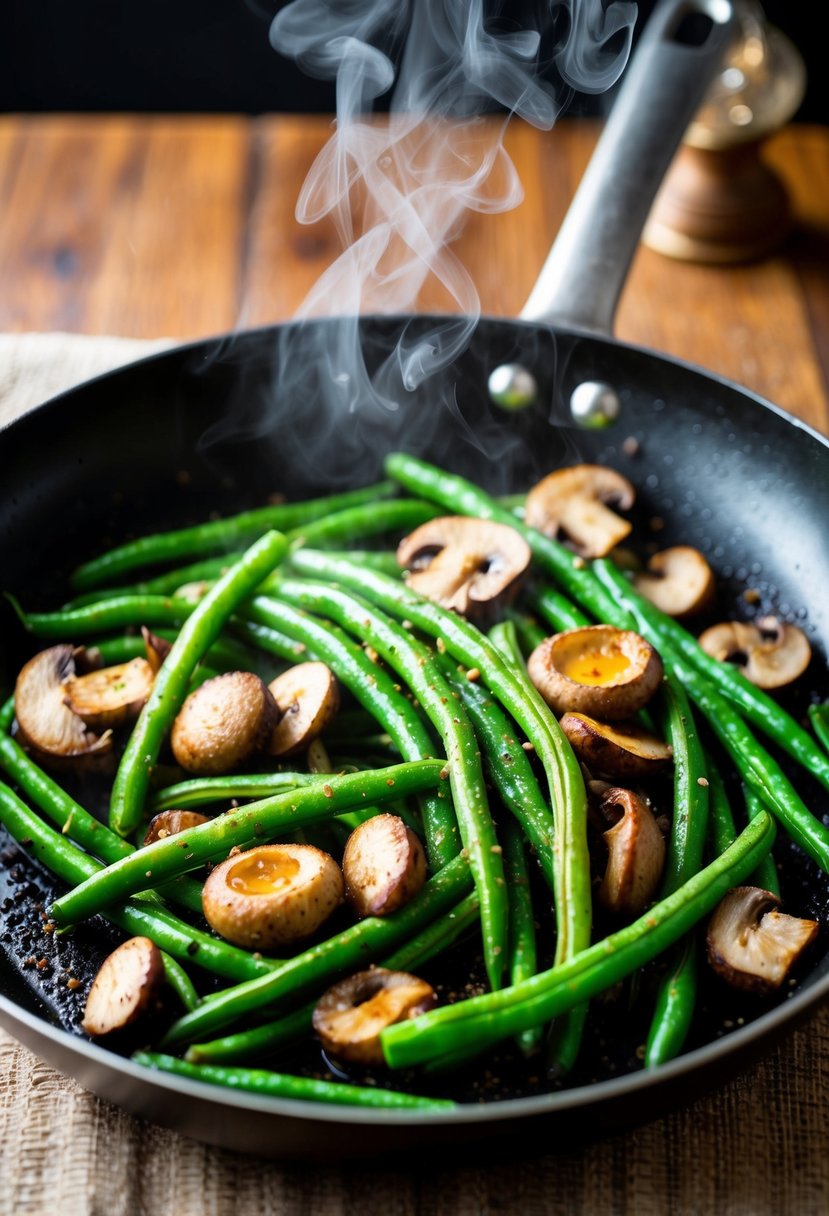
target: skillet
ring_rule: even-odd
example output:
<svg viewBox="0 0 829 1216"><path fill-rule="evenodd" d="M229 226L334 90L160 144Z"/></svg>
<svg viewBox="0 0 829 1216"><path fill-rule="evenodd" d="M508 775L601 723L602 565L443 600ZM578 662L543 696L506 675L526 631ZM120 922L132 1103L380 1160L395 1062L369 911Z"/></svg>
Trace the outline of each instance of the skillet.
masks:
<svg viewBox="0 0 829 1216"><path fill-rule="evenodd" d="M719 574L724 603L734 603L749 582L761 591L760 611L775 610L805 624L816 653L812 677L787 706L800 714L811 699L826 697L827 587L829 559L821 529L829 510L829 443L760 397L687 364L620 343L611 336L616 303L656 186L719 61L732 27L730 5L718 0L666 0L651 14L591 165L547 263L519 321L484 317L453 364L413 389L397 384L400 410L369 403L354 415L332 411L320 352L334 350L343 325L337 319L270 327L186 345L98 378L35 409L0 434L4 490L0 519L5 584L33 608L55 604L74 565L127 537L259 504L274 490L299 498L377 479L385 452L404 448L501 491L521 488L560 463L587 460L613 465L636 483L642 517L664 520L659 544L690 543L706 552ZM565 1142L615 1131L656 1116L731 1076L814 1012L829 992L829 957L821 936L808 973L790 999L727 1035L717 1033L653 1075L637 1071L541 1096L522 1096L446 1114L358 1111L258 1099L151 1073L73 1033L54 986L28 984L22 979L23 913L50 897L48 880L29 874L10 847L3 852L3 882L14 909L3 925L7 957L0 960L0 1021L18 1039L85 1087L139 1115L223 1147L279 1158L336 1160L438 1147ZM369 374L389 376L399 344L430 343L451 317L361 317L357 332ZM527 410L507 414L490 399L486 384L495 367L517 364L532 372L539 390ZM582 429L569 410L575 388L591 382L610 386L620 402L619 420L604 430ZM802 890L802 913L826 920L829 885L813 866L791 853L786 881ZM7 693L27 644L9 616L3 622L2 682ZM78 974L90 973L102 945L79 934L71 946ZM828 797L799 772L800 790L817 813L829 813Z"/></svg>

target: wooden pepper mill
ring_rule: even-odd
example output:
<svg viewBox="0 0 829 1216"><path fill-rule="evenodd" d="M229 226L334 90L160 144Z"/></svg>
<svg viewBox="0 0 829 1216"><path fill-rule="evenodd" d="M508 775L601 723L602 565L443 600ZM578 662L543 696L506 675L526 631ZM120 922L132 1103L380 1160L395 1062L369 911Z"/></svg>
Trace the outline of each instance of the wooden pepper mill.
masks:
<svg viewBox="0 0 829 1216"><path fill-rule="evenodd" d="M766 21L761 9L751 0L738 3L742 30L709 94L689 128L656 199L642 238L645 244L662 254L684 260L722 264L753 260L775 251L789 235L792 223L790 201L784 185L762 157L767 139L792 119L802 101L807 83L804 61L789 39Z"/></svg>

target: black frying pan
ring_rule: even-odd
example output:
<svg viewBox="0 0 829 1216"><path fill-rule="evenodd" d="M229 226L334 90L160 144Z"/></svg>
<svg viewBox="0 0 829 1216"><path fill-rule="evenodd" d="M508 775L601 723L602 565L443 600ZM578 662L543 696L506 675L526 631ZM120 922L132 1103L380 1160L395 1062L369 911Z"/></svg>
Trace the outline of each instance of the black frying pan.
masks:
<svg viewBox="0 0 829 1216"><path fill-rule="evenodd" d="M482 319L465 351L448 367L413 390L397 383L397 411L368 403L354 414L332 411L327 390L331 369L320 354L334 352L344 324L336 320L272 327L183 346L96 379L30 412L0 434L4 490L0 514L3 582L33 608L59 603L71 567L116 542L137 534L259 504L275 489L297 498L379 478L385 452L405 448L498 490L520 489L561 463L583 460L612 464L637 484L642 519L663 518L660 545L685 542L706 551L720 576L723 603L735 603L748 578L763 592L759 608L803 615L816 653L810 681L795 694L790 707L801 714L812 697L829 695L826 676L829 488L829 445L825 439L756 396L698 369L615 341L610 334L618 294L657 183L720 58L731 27L730 5L719 0L667 0L650 18L597 152L522 320ZM281 1158L341 1159L428 1145L477 1145L518 1136L525 1148L537 1133L547 1145L628 1127L722 1082L814 1011L829 993L829 954L822 937L795 996L725 1036L714 1019L699 1044L653 1075L635 1071L539 1096L523 1096L443 1115L367 1112L257 1099L152 1074L75 1034L59 987L21 967L31 906L50 897L48 885L7 846L2 856L5 959L0 955L0 1020L17 1038L89 1089L145 1117L225 1147ZM448 317L363 318L357 332L369 373L388 375L399 342L429 341ZM611 386L621 406L617 422L603 430L582 429L569 410L574 389L592 381ZM486 385L493 369L515 363L533 372L539 391L527 410L507 413L491 401ZM806 913L826 918L829 882L783 841L781 864ZM28 642L4 619L3 683L7 692ZM78 972L89 975L107 942L81 935L68 945ZM829 796L800 771L796 777L813 810L829 814ZM291 373L290 392L279 376Z"/></svg>

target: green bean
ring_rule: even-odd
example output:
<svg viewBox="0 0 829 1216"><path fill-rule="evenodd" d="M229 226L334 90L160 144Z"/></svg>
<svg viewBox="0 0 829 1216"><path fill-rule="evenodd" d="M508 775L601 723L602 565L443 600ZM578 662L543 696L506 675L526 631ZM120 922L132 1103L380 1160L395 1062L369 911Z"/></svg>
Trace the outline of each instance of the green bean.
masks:
<svg viewBox="0 0 829 1216"><path fill-rule="evenodd" d="M80 592L105 583L133 570L198 556L205 557L213 552L225 554L235 546L246 546L268 531L287 531L306 522L361 503L371 503L394 493L396 487L387 481L353 491L300 502L275 504L189 527L143 537L113 549L77 567L71 578L72 586Z"/></svg>
<svg viewBox="0 0 829 1216"><path fill-rule="evenodd" d="M125 836L134 830L142 816L152 767L156 762L163 741L187 693L191 674L210 646L216 641L226 620L242 600L246 598L283 557L287 544L284 535L270 531L260 538L214 585L189 616L156 675L152 688L124 749L112 787L109 818L112 829Z"/></svg>
<svg viewBox="0 0 829 1216"><path fill-rule="evenodd" d="M593 622L561 593L548 586L538 589L528 597L529 604L537 614L541 617L557 632L590 626Z"/></svg>
<svg viewBox="0 0 829 1216"><path fill-rule="evenodd" d="M737 837L737 830L725 782L715 765L709 761L708 767L709 777L709 799L710 819L709 832L715 857L721 855L733 844Z"/></svg>
<svg viewBox="0 0 829 1216"><path fill-rule="evenodd" d="M382 510L378 510L376 502L371 502L331 513L293 528L287 533L292 548L311 545L324 548L365 537L394 533L407 532L436 517L440 513L433 505L419 498L401 498L382 503Z"/></svg>
<svg viewBox="0 0 829 1216"><path fill-rule="evenodd" d="M326 663L359 703L383 725L403 758L411 761L436 754L436 740L404 692L380 665L340 629L285 604L265 597L256 597L246 605L246 621L236 623L233 627L266 649L273 647L277 653L287 653L286 647L300 645L310 656ZM423 796L420 800L429 865L436 870L456 856L460 846L458 826L452 800L441 790Z"/></svg>
<svg viewBox="0 0 829 1216"><path fill-rule="evenodd" d="M512 986L537 973L538 963L534 912L523 838L514 821L505 822L503 833L505 868L510 888L510 940L509 977ZM539 1050L542 1034L542 1027L533 1027L518 1035L518 1045L523 1054L529 1055Z"/></svg>
<svg viewBox="0 0 829 1216"><path fill-rule="evenodd" d="M174 596L178 588L194 583L214 581L243 555L239 550L176 567L156 577L110 587L97 587L75 596L64 606L64 610L79 608L121 595L147 595Z"/></svg>
<svg viewBox="0 0 829 1216"><path fill-rule="evenodd" d="M829 752L829 701L821 704L813 704L808 707L808 714L813 731L825 751Z"/></svg>
<svg viewBox="0 0 829 1216"><path fill-rule="evenodd" d="M78 608L53 612L25 613L12 595L6 594L26 631L37 637L62 640L94 637L99 633L142 624L155 627L164 626L179 629L193 613L194 605L191 601L170 597L142 595L119 595Z"/></svg>
<svg viewBox="0 0 829 1216"><path fill-rule="evenodd" d="M276 1073L260 1069L191 1064L176 1057L142 1050L131 1057L135 1063L197 1082L263 1095L294 1100L384 1109L448 1111L455 1108L456 1104L448 1100L424 1097L396 1091Z"/></svg>
<svg viewBox="0 0 829 1216"><path fill-rule="evenodd" d="M162 951L162 960L166 980L171 989L176 993L185 1010L191 1011L200 1005L201 999L187 973L177 960L166 952Z"/></svg>
<svg viewBox="0 0 829 1216"><path fill-rule="evenodd" d="M731 887L740 883L770 849L775 833L774 820L765 812L749 824L728 851L700 871L668 897L651 906L640 918L563 963L512 987L474 997L386 1028L380 1035L386 1063L393 1068L409 1067L452 1053L474 1041L482 1051L504 1039L544 1023L595 996L651 961L708 915Z"/></svg>
<svg viewBox="0 0 829 1216"><path fill-rule="evenodd" d="M666 645L712 685L721 697L727 700L750 722L776 743L829 790L829 757L816 744L807 731L770 696L747 679L741 671L731 664L717 660L705 652L694 637L681 625L636 592L625 575L604 558L593 562L593 570L611 592L617 595L621 604L636 617L640 631L662 654Z"/></svg>
<svg viewBox="0 0 829 1216"><path fill-rule="evenodd" d="M586 833L586 793L581 768L553 713L530 683L518 677L512 665L505 661L494 644L476 627L457 614L440 607L401 584L370 571L359 570L346 561L318 551L301 550L291 556L291 566L302 571L315 573L354 589L394 617L412 624L434 637L458 661L480 672L483 680L517 722L536 751L547 775L555 821L556 897L558 950L580 949L589 940L591 925L591 888Z"/></svg>
<svg viewBox="0 0 829 1216"><path fill-rule="evenodd" d="M185 1054L187 1061L233 1063L252 1058L259 1059L306 1036L310 1032L313 1012L317 1002L316 998L295 1011L256 1027L205 1042L190 1044ZM378 964L386 969L411 972L445 950L476 922L480 924L478 896L472 891L447 914L428 925L391 955Z"/></svg>
<svg viewBox="0 0 829 1216"><path fill-rule="evenodd" d="M762 862L751 877L751 883L771 892L779 898L781 893L777 868L773 857L770 853ZM765 809L762 801L750 787L744 786L744 795L748 820L752 820Z"/></svg>
<svg viewBox="0 0 829 1216"><path fill-rule="evenodd" d="M200 867L204 863L226 855L233 846L243 849L319 820L329 818L360 805L386 802L436 785L443 775L445 761L427 760L394 765L384 769L321 778L302 789L284 792L227 812L189 830L146 845L95 874L56 901L49 912L59 924L74 923L145 888L151 878L154 885Z"/></svg>
<svg viewBox="0 0 829 1216"><path fill-rule="evenodd" d="M319 989L352 970L365 968L428 924L448 913L473 886L468 860L460 855L428 880L417 896L396 912L383 918L369 917L289 960L269 975L228 989L203 1002L199 1009L185 1015L170 1027L161 1044L166 1048L173 1048L229 1026L248 1014L258 1011L275 1011L280 1004L299 1001L307 997L309 989Z"/></svg>
<svg viewBox="0 0 829 1216"><path fill-rule="evenodd" d="M191 962L228 980L241 981L272 973L279 964L275 960L262 958L221 941L193 927L160 906L132 901L118 907L106 908L103 917L129 934L147 936L163 950L183 962ZM0 820L15 840L56 876L69 884L77 884L102 870L101 865L36 816L9 787L0 782Z"/></svg>
<svg viewBox="0 0 829 1216"><path fill-rule="evenodd" d="M683 688L667 674L659 693L664 736L671 745L673 753L673 813L661 893L663 898L671 894L701 868L703 858L708 818L708 778L706 760L691 707ZM688 939L678 945L671 963L659 986L646 1043L645 1066L652 1068L672 1058L681 1051L693 1020L696 998L696 955L692 941Z"/></svg>
<svg viewBox="0 0 829 1216"><path fill-rule="evenodd" d="M515 626L521 648L522 654L527 657L549 634L538 622L535 618L511 608L505 611L505 619L511 620Z"/></svg>
<svg viewBox="0 0 829 1216"><path fill-rule="evenodd" d="M155 813L167 809L183 809L208 805L216 802L247 798L261 799L285 790L297 788L314 783L317 779L314 774L302 772L275 772L256 774L237 774L229 776L191 778L160 789L153 794L148 803L148 812Z"/></svg>
<svg viewBox="0 0 829 1216"><path fill-rule="evenodd" d="M285 579L279 581L279 598L300 607L311 608L332 618L340 625L368 642L405 680L441 736L446 752L454 807L463 844L468 853L480 903L486 967L491 986L498 987L503 976L507 938L507 898L500 849L490 814L477 738L464 708L452 698L435 657L422 645L414 642L406 630L359 596L319 583Z"/></svg>

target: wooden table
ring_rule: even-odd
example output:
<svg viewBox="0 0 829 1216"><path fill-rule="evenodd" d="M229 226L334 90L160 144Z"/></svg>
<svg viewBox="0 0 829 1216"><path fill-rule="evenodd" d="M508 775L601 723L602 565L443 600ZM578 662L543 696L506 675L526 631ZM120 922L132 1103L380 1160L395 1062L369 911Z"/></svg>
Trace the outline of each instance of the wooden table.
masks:
<svg viewBox="0 0 829 1216"><path fill-rule="evenodd" d="M451 1167L413 1160L410 1168L314 1168L251 1161L144 1125L88 1095L3 1037L0 1046L5 1067L0 1106L0 1208L4 1211L115 1212L326 1213L387 1209L397 1213L549 1212L646 1216L650 1213L815 1214L829 1210L829 1010L792 1036L752 1072L668 1117L584 1148ZM39 331L187 339L289 318L339 249L330 222L300 229L293 217L298 190L331 125L319 117L48 117L0 118L0 333ZM637 256L618 312L617 333L623 339L683 358L745 385L829 434L829 129L792 126L772 140L767 154L790 190L796 217L795 233L777 255L752 265L716 268L673 262L643 247ZM475 278L484 312L513 317L525 301L594 144L596 125L566 120L548 135L514 124L506 140L525 190L525 201L502 216L473 215L454 247ZM416 305L426 309L439 299L426 288Z"/></svg>

